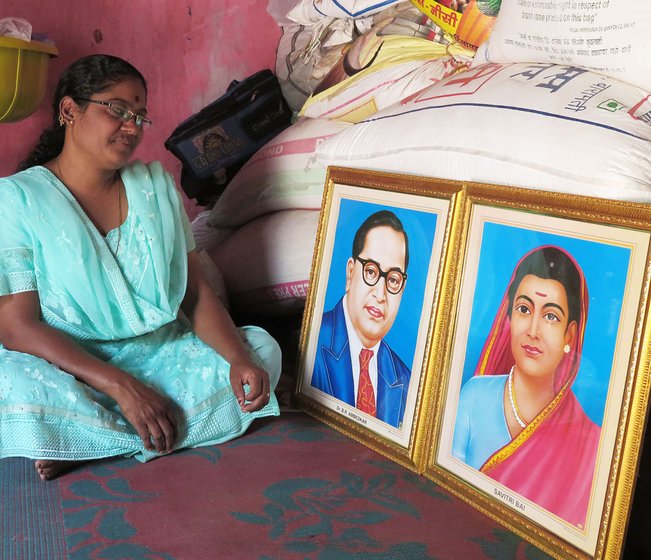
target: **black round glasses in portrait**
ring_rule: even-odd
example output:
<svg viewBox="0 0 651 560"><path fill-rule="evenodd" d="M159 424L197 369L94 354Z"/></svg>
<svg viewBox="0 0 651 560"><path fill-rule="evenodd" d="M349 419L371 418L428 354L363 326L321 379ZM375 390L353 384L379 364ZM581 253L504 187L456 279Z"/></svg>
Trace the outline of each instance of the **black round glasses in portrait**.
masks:
<svg viewBox="0 0 651 560"><path fill-rule="evenodd" d="M371 259L364 259L358 256L354 258L362 264L363 278L364 282L370 286L375 286L381 277L385 278L386 289L391 294L398 294L403 288L408 275L398 268L392 268L385 272L380 267L379 263Z"/></svg>

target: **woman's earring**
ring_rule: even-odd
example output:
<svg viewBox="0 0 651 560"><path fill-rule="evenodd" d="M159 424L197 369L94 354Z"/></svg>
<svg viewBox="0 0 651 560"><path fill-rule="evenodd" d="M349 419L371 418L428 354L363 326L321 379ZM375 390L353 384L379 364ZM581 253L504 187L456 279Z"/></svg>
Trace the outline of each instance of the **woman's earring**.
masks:
<svg viewBox="0 0 651 560"><path fill-rule="evenodd" d="M65 124L65 120L63 116L64 115L59 115L58 122L59 122L59 126L63 127Z"/></svg>
<svg viewBox="0 0 651 560"><path fill-rule="evenodd" d="M566 344L563 349L565 354L568 354L570 352L571 348L569 344Z"/></svg>

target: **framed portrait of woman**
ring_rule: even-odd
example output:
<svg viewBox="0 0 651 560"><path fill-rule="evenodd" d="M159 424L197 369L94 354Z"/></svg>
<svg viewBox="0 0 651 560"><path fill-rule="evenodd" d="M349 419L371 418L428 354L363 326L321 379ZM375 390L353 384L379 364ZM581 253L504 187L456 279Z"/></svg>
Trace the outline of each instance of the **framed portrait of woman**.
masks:
<svg viewBox="0 0 651 560"><path fill-rule="evenodd" d="M424 394L433 394L425 389L431 364L440 354L435 349L439 326L433 324L440 295L441 274L455 197L462 184L419 177L331 167L328 171L300 343L296 395L303 408L323 421L381 453L414 470L421 464L418 429Z"/></svg>
<svg viewBox="0 0 651 560"><path fill-rule="evenodd" d="M649 327L646 320L651 232L651 208L643 205L491 185L467 185L456 219L462 231L458 245L449 252L447 273L453 280L454 306L437 395L433 402L430 442L424 474L557 558L619 558L626 527L645 420L649 389Z"/></svg>

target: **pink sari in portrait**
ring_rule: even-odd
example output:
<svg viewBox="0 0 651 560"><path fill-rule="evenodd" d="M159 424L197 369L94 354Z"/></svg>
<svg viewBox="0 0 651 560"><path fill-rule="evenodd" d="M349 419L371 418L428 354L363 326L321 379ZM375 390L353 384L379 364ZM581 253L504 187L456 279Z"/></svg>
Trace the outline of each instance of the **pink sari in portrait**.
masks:
<svg viewBox="0 0 651 560"><path fill-rule="evenodd" d="M575 347L563 357L555 373L554 385L555 397L549 405L508 444L494 453L479 470L485 474L569 523L580 528L584 527L594 479L595 465L601 430L585 413L573 393L571 387L578 373L584 335L588 304L587 286L581 269L576 265L581 281L581 312L577 324L577 339ZM475 375L490 375L507 373L514 363L510 342L510 321L508 311L508 288L482 351Z"/></svg>

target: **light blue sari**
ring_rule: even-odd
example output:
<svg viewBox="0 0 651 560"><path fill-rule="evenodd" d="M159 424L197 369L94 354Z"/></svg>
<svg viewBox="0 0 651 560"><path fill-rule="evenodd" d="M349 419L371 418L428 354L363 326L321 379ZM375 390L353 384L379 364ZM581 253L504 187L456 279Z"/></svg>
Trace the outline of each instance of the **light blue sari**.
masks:
<svg viewBox="0 0 651 560"><path fill-rule="evenodd" d="M130 208L125 222L104 238L66 188L47 168L37 166L0 181L0 295L38 290L43 321L69 335L91 353L123 369L177 403L181 418L176 448L212 445L241 435L256 417L278 414L278 405L272 392L270 404L257 413L242 413L229 383L229 363L195 336L188 322L178 315L187 280L187 252L194 249L194 241L173 180L158 163L145 165L137 161L120 171ZM133 455L143 462L158 455L145 449L133 427L123 417L115 402L44 360L28 354L10 351L0 345L0 457L19 456L44 459L85 460L118 455ZM274 388L280 374L280 350L274 340L262 329L247 327L239 331L257 362L269 373Z"/></svg>

